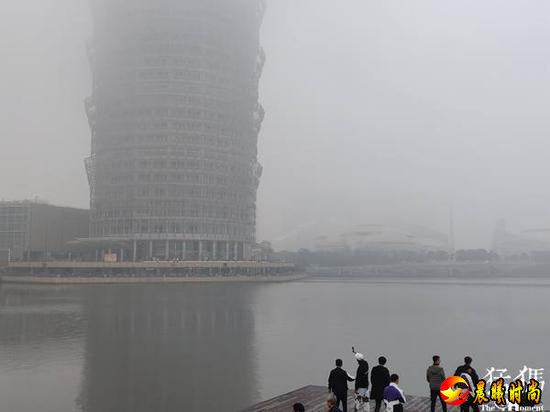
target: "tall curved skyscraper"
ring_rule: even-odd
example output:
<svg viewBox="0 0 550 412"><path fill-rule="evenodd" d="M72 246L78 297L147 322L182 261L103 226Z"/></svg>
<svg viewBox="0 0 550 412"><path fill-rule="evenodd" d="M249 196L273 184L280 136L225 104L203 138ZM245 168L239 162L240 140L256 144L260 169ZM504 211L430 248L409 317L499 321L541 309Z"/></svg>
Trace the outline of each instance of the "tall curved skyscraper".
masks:
<svg viewBox="0 0 550 412"><path fill-rule="evenodd" d="M89 51L93 80L93 91L86 104L92 136L91 156L86 161L91 193L91 238L98 243L120 242L127 259L248 259L255 236L256 194L262 169L257 160L257 140L264 112L258 101L258 84L264 61L264 55L259 43L259 33L265 7L264 0L91 0L94 32Z"/></svg>

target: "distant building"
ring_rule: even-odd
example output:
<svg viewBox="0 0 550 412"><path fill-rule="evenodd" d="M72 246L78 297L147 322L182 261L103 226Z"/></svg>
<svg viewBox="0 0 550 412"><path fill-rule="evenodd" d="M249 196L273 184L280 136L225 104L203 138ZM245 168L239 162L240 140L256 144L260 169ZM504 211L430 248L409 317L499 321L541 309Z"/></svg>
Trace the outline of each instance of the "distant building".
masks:
<svg viewBox="0 0 550 412"><path fill-rule="evenodd" d="M316 241L316 249L322 251L333 251L335 252L343 250L358 251L409 251L413 252L432 251L448 251L450 247L447 235L445 235L427 228L414 226L412 227L395 227L387 225L377 224L371 225L360 225L354 231L347 232L335 237L323 236L318 237Z"/></svg>
<svg viewBox="0 0 550 412"><path fill-rule="evenodd" d="M252 259L256 261L271 261L273 257L274 253L273 247L270 242L266 241L261 242L256 244L252 247Z"/></svg>
<svg viewBox="0 0 550 412"><path fill-rule="evenodd" d="M314 249L318 251L335 252L346 251L348 247L344 238L342 235L334 237L326 235L321 235L316 238L315 241Z"/></svg>
<svg viewBox="0 0 550 412"><path fill-rule="evenodd" d="M495 227L493 243L493 250L500 256L505 258L510 257L527 257L536 260L542 260L546 261L550 260L550 228L540 228L522 231L517 233L513 233L507 230L506 223L503 219L497 223Z"/></svg>
<svg viewBox="0 0 550 412"><path fill-rule="evenodd" d="M26 200L24 201L0 201L0 260L31 260L60 257L65 256L68 250L67 243L79 237L87 237L89 232L89 211L75 208L54 206L49 204Z"/></svg>

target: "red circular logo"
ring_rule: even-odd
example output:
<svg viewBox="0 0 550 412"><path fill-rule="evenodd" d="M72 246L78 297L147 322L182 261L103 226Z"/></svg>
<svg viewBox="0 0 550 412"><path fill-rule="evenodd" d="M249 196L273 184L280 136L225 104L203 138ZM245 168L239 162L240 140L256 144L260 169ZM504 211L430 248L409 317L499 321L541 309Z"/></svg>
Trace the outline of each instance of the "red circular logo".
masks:
<svg viewBox="0 0 550 412"><path fill-rule="evenodd" d="M469 387L465 379L457 376L451 376L442 383L440 387L440 393L444 402L450 405L461 405L467 401L470 391Z"/></svg>

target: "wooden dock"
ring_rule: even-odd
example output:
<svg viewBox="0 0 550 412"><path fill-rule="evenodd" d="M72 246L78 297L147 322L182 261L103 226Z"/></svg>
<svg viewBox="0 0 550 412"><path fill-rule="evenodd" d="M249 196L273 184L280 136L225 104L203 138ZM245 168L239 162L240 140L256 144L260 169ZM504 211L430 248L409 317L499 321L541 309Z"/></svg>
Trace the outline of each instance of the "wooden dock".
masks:
<svg viewBox="0 0 550 412"><path fill-rule="evenodd" d="M297 402L304 404L306 412L326 412L325 403L328 393L326 387L310 385L258 404L246 409L241 412L292 412L292 405ZM425 397L406 395L407 401L404 407L405 411L415 412L420 411L424 412L430 410L430 399ZM352 391L350 391L348 401L348 411L353 411L353 404L354 396ZM448 406L448 412L456 412L461 411L459 407ZM436 407L436 411L441 411L441 407L438 400ZM371 411L374 410L374 401L370 402Z"/></svg>

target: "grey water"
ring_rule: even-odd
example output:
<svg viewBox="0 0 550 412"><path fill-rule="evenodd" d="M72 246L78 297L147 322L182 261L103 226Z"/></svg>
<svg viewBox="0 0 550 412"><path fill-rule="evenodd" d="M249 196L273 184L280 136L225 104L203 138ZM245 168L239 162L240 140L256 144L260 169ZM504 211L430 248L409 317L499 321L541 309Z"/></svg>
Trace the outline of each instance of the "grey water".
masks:
<svg viewBox="0 0 550 412"><path fill-rule="evenodd" d="M399 374L406 393L426 395L425 371L434 353L440 354L447 374L451 373L465 355L471 355L480 376L490 367L507 368L512 375L524 365L535 368L550 368L549 332L550 328L550 280L520 278L515 280L466 282L447 280L402 281L398 279L387 281L312 279L284 284L223 284L46 286L0 285L0 412L143 411L235 411L259 401L310 384L324 385L335 358L342 357L345 367L353 374L355 368L351 346L363 352L372 366L382 354L387 357L390 370Z"/></svg>

